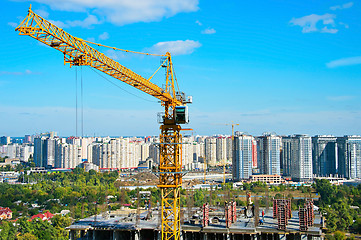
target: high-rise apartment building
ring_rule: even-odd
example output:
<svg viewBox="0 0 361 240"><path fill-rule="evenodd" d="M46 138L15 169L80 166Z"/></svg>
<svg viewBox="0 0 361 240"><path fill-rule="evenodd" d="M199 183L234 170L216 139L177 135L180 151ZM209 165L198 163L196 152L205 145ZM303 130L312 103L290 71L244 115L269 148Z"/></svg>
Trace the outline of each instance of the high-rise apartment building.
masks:
<svg viewBox="0 0 361 240"><path fill-rule="evenodd" d="M343 177L350 179L361 178L361 136L352 135L352 136L337 137L338 155L338 174Z"/></svg>
<svg viewBox="0 0 361 240"><path fill-rule="evenodd" d="M312 154L313 170L313 174L320 176L327 176L337 174L338 162L337 146L336 137L328 135L319 135L312 137Z"/></svg>
<svg viewBox="0 0 361 240"><path fill-rule="evenodd" d="M44 144L45 138L39 137L38 137L34 139L34 162L37 167L45 167L46 163L44 162L45 160L45 153Z"/></svg>
<svg viewBox="0 0 361 240"><path fill-rule="evenodd" d="M144 158L147 159L152 153L152 149L148 143L144 145L138 140L132 140L128 138L116 138L114 139L103 139L102 142L95 142L88 146L88 155L92 163L96 164L100 168L112 168L125 169L134 168L138 167L139 162Z"/></svg>
<svg viewBox="0 0 361 240"><path fill-rule="evenodd" d="M24 162L27 162L29 159L32 154L33 156L34 151L34 147L32 146L27 145L23 145L21 146L20 147L20 154L19 159Z"/></svg>
<svg viewBox="0 0 361 240"><path fill-rule="evenodd" d="M216 155L217 151L216 144L216 138L212 137L209 137L205 139L205 159L208 166L216 166Z"/></svg>
<svg viewBox="0 0 361 240"><path fill-rule="evenodd" d="M258 167L258 159L257 155L258 157L257 150L257 140L254 138L253 137L252 144L252 168L254 169Z"/></svg>
<svg viewBox="0 0 361 240"><path fill-rule="evenodd" d="M216 162L221 165L226 164L228 159L227 156L227 138L222 136L216 138Z"/></svg>
<svg viewBox="0 0 361 240"><path fill-rule="evenodd" d="M193 153L193 137L183 137L182 142L182 164L184 168L184 169L189 170L193 169L193 164L194 160Z"/></svg>
<svg viewBox="0 0 361 240"><path fill-rule="evenodd" d="M282 136L281 147L281 164L280 166L282 170L282 175L285 176L291 176L291 161L292 157L291 150L292 152L291 144L293 140L294 139L290 136Z"/></svg>
<svg viewBox="0 0 361 240"><path fill-rule="evenodd" d="M154 143L149 146L149 157L152 158L154 163L159 164L159 154L160 156L159 147Z"/></svg>
<svg viewBox="0 0 361 240"><path fill-rule="evenodd" d="M232 138L233 137L230 136L226 137L226 149L227 153L226 154L226 158L227 160L232 162L233 156L233 143Z"/></svg>
<svg viewBox="0 0 361 240"><path fill-rule="evenodd" d="M30 135L25 135L24 139L24 143L32 143L32 139Z"/></svg>
<svg viewBox="0 0 361 240"><path fill-rule="evenodd" d="M55 166L55 148L56 142L57 140L53 138L46 138L44 144L45 144L44 148L45 146L45 166L51 168Z"/></svg>
<svg viewBox="0 0 361 240"><path fill-rule="evenodd" d="M4 146L8 149L6 149L6 156L11 159L16 158L20 156L20 148L19 144L15 144L17 143L13 144L6 145Z"/></svg>
<svg viewBox="0 0 361 240"><path fill-rule="evenodd" d="M101 168L120 168L121 156L120 150L121 144L121 140L119 139L112 139L108 142L100 143L96 143L93 145L92 152L92 162Z"/></svg>
<svg viewBox="0 0 361 240"><path fill-rule="evenodd" d="M146 161L149 157L149 150L150 144L148 143L145 143L141 144L141 159L139 160L143 161Z"/></svg>
<svg viewBox="0 0 361 240"><path fill-rule="evenodd" d="M257 154L258 161L257 161L259 169L260 169L260 173L264 174L268 174L271 175L276 174L280 175L280 155L281 141L281 137L274 134L269 134L267 133L262 136L258 137L257 138L257 145L258 149Z"/></svg>
<svg viewBox="0 0 361 240"><path fill-rule="evenodd" d="M55 157L55 147L56 139L48 137L38 137L34 139L34 161L37 167L47 167L45 168L51 167L49 168L54 167Z"/></svg>
<svg viewBox="0 0 361 240"><path fill-rule="evenodd" d="M233 143L233 149L232 172L233 180L235 181L239 181L243 179L249 179L252 174L253 160L254 155L253 151L255 147L253 143L254 139L252 136L248 135L241 134L237 134L234 138Z"/></svg>
<svg viewBox="0 0 361 240"><path fill-rule="evenodd" d="M9 136L4 136L0 137L0 144L5 145L7 145L11 143L11 140Z"/></svg>
<svg viewBox="0 0 361 240"><path fill-rule="evenodd" d="M203 142L194 142L193 145L193 161L196 162L200 162L204 163L205 155L205 143Z"/></svg>
<svg viewBox="0 0 361 240"><path fill-rule="evenodd" d="M54 163L54 167L59 168L75 168L81 164L82 162L81 155L82 147L78 145L72 144L64 143L60 141L56 141L56 144L55 149L56 155Z"/></svg>
<svg viewBox="0 0 361 240"><path fill-rule="evenodd" d="M283 163L285 174L290 175L293 180L298 181L307 181L313 179L312 162L312 150L311 137L304 135L292 135L294 136L283 137L282 141L283 155Z"/></svg>

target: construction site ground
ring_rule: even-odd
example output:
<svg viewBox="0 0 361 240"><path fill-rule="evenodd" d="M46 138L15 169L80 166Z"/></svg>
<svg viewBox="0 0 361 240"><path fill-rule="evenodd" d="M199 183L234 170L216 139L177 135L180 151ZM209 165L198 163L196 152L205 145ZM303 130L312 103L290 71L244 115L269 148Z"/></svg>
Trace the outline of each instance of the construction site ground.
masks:
<svg viewBox="0 0 361 240"><path fill-rule="evenodd" d="M183 210L186 217L182 226L182 230L185 232L221 233L247 234L264 233L271 234L276 233L280 235L285 234L305 234L315 236L321 236L321 217L316 211L315 216L314 226L310 227L306 232L300 232L299 225L298 211L292 211L292 218L289 219L286 231L280 231L277 227L277 219L273 219L272 214L272 210L265 211L264 221L263 225L255 226L254 218L247 218L238 214L237 222L232 224L230 228L226 228L224 217L224 213L221 211L214 212L210 217L211 221L210 225L206 227L202 227L200 219L192 223L186 215L186 209ZM138 217L134 209L125 209L116 212L112 212L109 214L102 214L79 220L67 228L73 230L124 230L129 230L129 231L146 229L158 231L160 226L159 211L153 209L151 217L149 216L148 211L144 209L140 211L140 215ZM217 223L212 223L213 219L216 215L219 220ZM238 213L241 208L237 208ZM193 218L198 215L196 213ZM262 219L261 215L258 219ZM149 219L146 219L147 214Z"/></svg>

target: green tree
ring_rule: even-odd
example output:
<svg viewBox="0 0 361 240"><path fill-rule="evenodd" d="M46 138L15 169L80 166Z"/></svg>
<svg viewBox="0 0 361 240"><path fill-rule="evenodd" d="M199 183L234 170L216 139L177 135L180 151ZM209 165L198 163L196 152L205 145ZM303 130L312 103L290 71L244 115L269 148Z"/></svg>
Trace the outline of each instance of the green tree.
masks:
<svg viewBox="0 0 361 240"><path fill-rule="evenodd" d="M3 240L15 240L16 238L16 229L13 224L7 221L2 221L0 225L0 239Z"/></svg>
<svg viewBox="0 0 361 240"><path fill-rule="evenodd" d="M25 235L21 235L17 236L17 240L38 240L38 238L34 235L28 232L28 233L23 234Z"/></svg>
<svg viewBox="0 0 361 240"><path fill-rule="evenodd" d="M336 231L335 230L334 235L335 240L345 240L346 238L345 233L340 231Z"/></svg>

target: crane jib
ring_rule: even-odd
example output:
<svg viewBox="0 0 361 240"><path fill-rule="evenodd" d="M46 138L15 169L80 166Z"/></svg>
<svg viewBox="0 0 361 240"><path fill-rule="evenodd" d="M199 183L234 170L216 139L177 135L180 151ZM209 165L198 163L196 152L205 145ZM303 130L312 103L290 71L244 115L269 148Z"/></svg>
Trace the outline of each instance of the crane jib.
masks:
<svg viewBox="0 0 361 240"><path fill-rule="evenodd" d="M167 102L174 106L182 105L182 102L177 99L176 96L172 96L169 92L176 92L172 90L168 92L148 80L140 75L135 73L97 50L91 47L84 41L71 35L35 13L30 10L27 16L16 29L20 35L28 35L49 46L60 51L64 54L64 63L68 63L72 66L87 65L97 69L152 96L157 98L163 102Z"/></svg>

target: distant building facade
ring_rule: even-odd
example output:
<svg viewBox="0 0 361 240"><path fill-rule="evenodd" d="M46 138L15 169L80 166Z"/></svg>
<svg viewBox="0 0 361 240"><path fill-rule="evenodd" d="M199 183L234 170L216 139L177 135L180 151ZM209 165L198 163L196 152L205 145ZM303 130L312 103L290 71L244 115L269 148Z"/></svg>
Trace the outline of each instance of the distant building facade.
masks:
<svg viewBox="0 0 361 240"><path fill-rule="evenodd" d="M282 140L281 157L281 163L282 175L285 176L291 176L291 165L292 151L291 145L293 140L291 136L282 136Z"/></svg>
<svg viewBox="0 0 361 240"><path fill-rule="evenodd" d="M361 136L356 136L355 135L351 136L337 137L338 155L338 172L340 176L350 179L361 178Z"/></svg>
<svg viewBox="0 0 361 240"><path fill-rule="evenodd" d="M216 146L216 138L210 137L209 137L205 139L205 156L206 162L208 166L216 166L216 155L217 151Z"/></svg>
<svg viewBox="0 0 361 240"><path fill-rule="evenodd" d="M267 174L271 175L276 174L280 175L280 159L281 141L281 137L274 134L264 134L263 136L257 137L257 142L258 148L257 155L258 159L257 163L261 174Z"/></svg>
<svg viewBox="0 0 361 240"><path fill-rule="evenodd" d="M81 164L82 160L81 155L82 147L77 145L65 143L58 141L57 140L55 150L56 148L56 157L54 162L54 166L57 168L75 168Z"/></svg>
<svg viewBox="0 0 361 240"><path fill-rule="evenodd" d="M241 133L234 136L233 145L233 155L232 172L233 180L235 181L239 181L243 179L249 179L252 174L253 158L253 151L254 147L253 142L254 139L253 136L241 134Z"/></svg>
<svg viewBox="0 0 361 240"><path fill-rule="evenodd" d="M306 181L311 180L313 176L312 163L312 150L311 137L304 135L292 135L294 136L284 137L282 142L283 146L284 162L290 165L288 170L292 179L295 181Z"/></svg>
<svg viewBox="0 0 361 240"><path fill-rule="evenodd" d="M327 176L334 175L338 173L338 167L337 138L333 136L329 135L318 135L313 137L312 138L312 154L313 170L313 174L320 176Z"/></svg>
<svg viewBox="0 0 361 240"><path fill-rule="evenodd" d="M0 137L0 144L3 145L7 145L11 143L11 138L8 136L4 136Z"/></svg>
<svg viewBox="0 0 361 240"><path fill-rule="evenodd" d="M250 181L253 182L261 182L269 184L278 184L285 183L285 182L281 177L281 176L276 174L274 175L253 175L250 177Z"/></svg>
<svg viewBox="0 0 361 240"><path fill-rule="evenodd" d="M51 168L55 166L55 149L56 139L52 137L46 137L42 136L34 139L34 161L36 166L38 167L42 167Z"/></svg>

